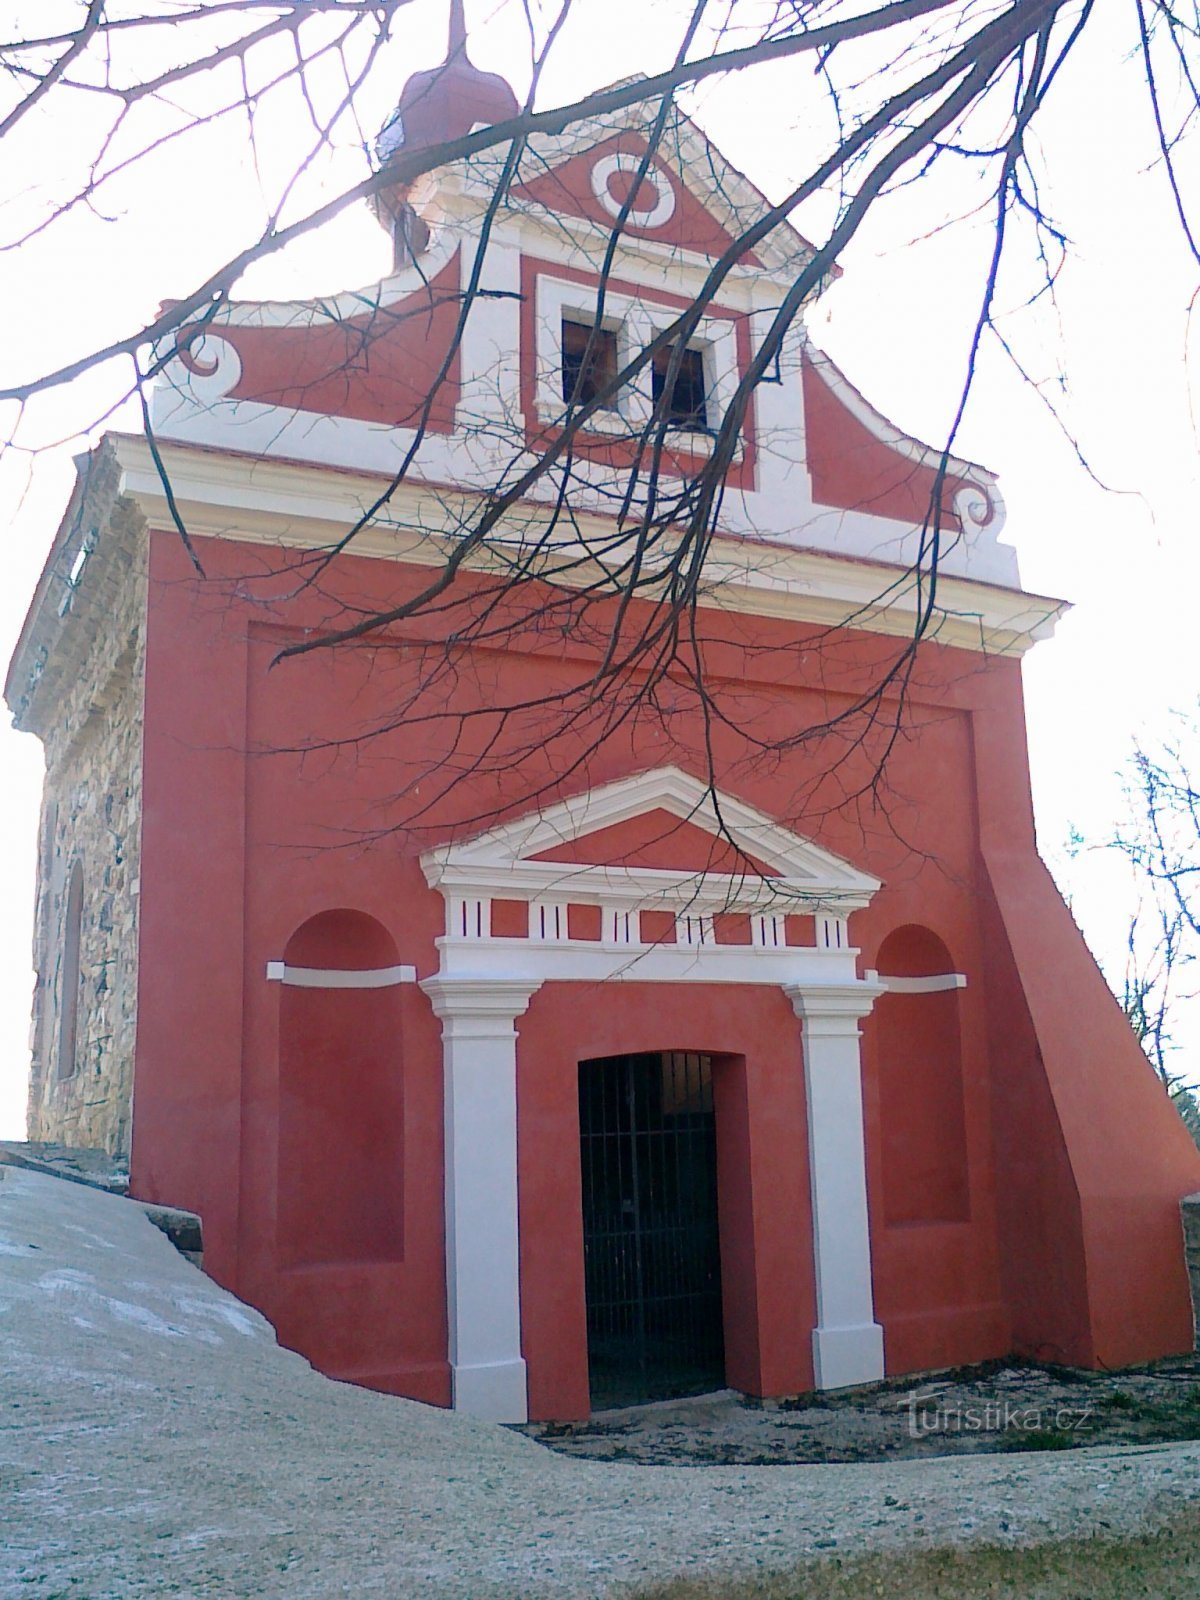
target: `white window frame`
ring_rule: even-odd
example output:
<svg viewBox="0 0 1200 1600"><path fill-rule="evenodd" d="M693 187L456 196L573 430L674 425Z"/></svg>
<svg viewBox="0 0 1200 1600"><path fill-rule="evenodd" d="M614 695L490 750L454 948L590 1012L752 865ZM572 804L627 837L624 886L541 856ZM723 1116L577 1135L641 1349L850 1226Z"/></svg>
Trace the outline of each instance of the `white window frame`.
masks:
<svg viewBox="0 0 1200 1600"><path fill-rule="evenodd" d="M562 394L562 325L564 320L595 324L598 294L595 285L575 283L543 274L538 277L535 308L535 411L541 425L560 424L567 409ZM706 409L710 427L717 425L730 404L739 377L736 326L729 317L703 317L687 345L702 353L706 390ZM618 369L624 368L635 355L676 320L678 313L670 307L611 291L605 294L601 327L616 332ZM587 433L624 437L646 425L653 409L650 365L646 365L636 382L623 386L613 407L594 412L587 421ZM681 454L706 455L714 443L708 434L679 429L677 447ZM739 438L734 460L742 459L744 440Z"/></svg>
<svg viewBox="0 0 1200 1600"><path fill-rule="evenodd" d="M559 416L566 412L567 402L563 394L565 363L562 329L565 323L570 322L592 329L596 325L595 303L589 308L564 307L558 319L555 336L557 368L553 387ZM622 388L609 404L599 409L587 423L589 431L626 431L627 425L622 426L619 419L626 415L621 404L625 394ZM621 318L610 313L606 302L605 314L600 318L600 330L615 334L617 371L621 370L631 357L631 350L626 325ZM544 421L553 420L552 416L546 416L540 393L538 399L539 418Z"/></svg>

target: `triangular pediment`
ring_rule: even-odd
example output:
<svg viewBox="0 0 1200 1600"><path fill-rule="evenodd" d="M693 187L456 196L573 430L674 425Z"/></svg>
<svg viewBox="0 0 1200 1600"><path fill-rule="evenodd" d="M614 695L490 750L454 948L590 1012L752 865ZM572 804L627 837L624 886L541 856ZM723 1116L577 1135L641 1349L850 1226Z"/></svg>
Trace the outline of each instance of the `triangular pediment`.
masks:
<svg viewBox="0 0 1200 1600"><path fill-rule="evenodd" d="M614 225L621 205L629 198L634 176L649 147L641 133L624 131L606 138L513 189L515 200L533 203L556 215L574 216L608 229ZM625 226L626 234L711 257L720 256L735 240L729 226L695 195L681 171L657 154L650 161ZM751 252L742 257L746 265L760 267L763 263Z"/></svg>
<svg viewBox="0 0 1200 1600"><path fill-rule="evenodd" d="M623 896L643 902L657 897L700 897L743 908L778 902L852 910L867 903L880 882L732 795L720 792L676 767L661 767L606 784L514 820L468 840L436 847L423 854L422 865L430 885L463 893L476 891Z"/></svg>
<svg viewBox="0 0 1200 1600"><path fill-rule="evenodd" d="M642 868L675 872L734 874L750 872L769 877L779 875L779 870L749 852L742 852L725 837L657 807L621 823L605 826L540 852L530 859L546 862Z"/></svg>
<svg viewBox="0 0 1200 1600"><path fill-rule="evenodd" d="M639 193L622 235L629 244L659 244L677 257L682 250L713 259L768 211L768 199L722 155L697 126L676 109L671 112L656 144L645 193ZM630 170L646 152L650 120L646 104L637 104L601 117L581 119L560 135L536 134L528 141L505 205L532 218L544 215L561 243L563 226L575 221L609 232L625 194ZM744 266L794 276L798 261L812 253L813 246L791 225L783 221L741 259ZM445 176L456 171L479 196L493 193L506 151L485 151L440 170ZM656 200L664 202L662 213L656 213Z"/></svg>

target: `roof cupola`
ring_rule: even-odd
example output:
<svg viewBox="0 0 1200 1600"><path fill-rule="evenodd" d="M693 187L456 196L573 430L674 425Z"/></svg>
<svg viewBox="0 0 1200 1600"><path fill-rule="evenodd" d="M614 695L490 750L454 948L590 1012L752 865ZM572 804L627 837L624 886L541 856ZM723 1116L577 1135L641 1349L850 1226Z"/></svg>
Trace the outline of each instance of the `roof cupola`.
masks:
<svg viewBox="0 0 1200 1600"><path fill-rule="evenodd" d="M462 0L451 0L446 60L440 66L411 76L402 90L397 108L382 130L375 149L380 160L387 161L398 150L425 147L460 137L479 124L490 125L515 117L519 108L515 92L502 76L481 71L469 60Z"/></svg>
<svg viewBox="0 0 1200 1600"><path fill-rule="evenodd" d="M468 56L463 0L451 0L446 60L439 66L412 75L404 85L396 108L378 136L374 152L382 167L400 151L426 148L462 137L478 125L490 125L513 118L520 108L514 91L503 77L477 69ZM395 249L395 265L398 270L420 254L427 243L428 231L410 206L408 185L382 191L376 198L376 213L392 233Z"/></svg>

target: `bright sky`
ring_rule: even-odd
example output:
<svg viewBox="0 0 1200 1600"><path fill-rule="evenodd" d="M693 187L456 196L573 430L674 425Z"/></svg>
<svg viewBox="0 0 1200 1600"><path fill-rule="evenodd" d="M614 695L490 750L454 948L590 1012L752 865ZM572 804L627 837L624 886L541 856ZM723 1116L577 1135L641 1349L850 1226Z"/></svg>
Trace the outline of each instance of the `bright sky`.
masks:
<svg viewBox="0 0 1200 1600"><path fill-rule="evenodd" d="M1026 586L1075 603L1055 638L1026 658L1026 680L1036 808L1043 852L1069 881L1077 918L1116 976L1133 891L1113 859L1093 851L1068 867L1062 850L1071 827L1098 845L1110 834L1122 803L1118 774L1136 736L1153 739L1200 695L1194 611L1199 586L1197 449L1187 383L1188 306L1198 275L1173 220L1165 177L1155 161L1147 98L1114 7L1098 21L1045 108L1040 138L1053 179L1042 200L1073 240L1055 304L1004 324L1036 379L1069 373L1071 391L1056 400L1105 490L1086 476L1039 398L989 346L957 449L999 471ZM135 327L163 298L184 293L240 243L239 231L257 207L257 178L234 134L215 131L115 187L102 206L0 260L0 302L10 310L4 343L6 372L22 377ZM816 336L878 408L921 438L943 440L962 380L968 329L978 304L983 227L970 223L928 236L946 218L947 194L907 190L882 206L844 261L845 274L812 320ZM6 661L68 493L76 439L120 392L113 372L52 397L24 419L28 443L69 442L32 456L9 450L0 456L4 581L0 588L0 654ZM31 917L41 762L35 739L0 730L5 848L0 859L0 1137L22 1137L28 1053ZM802 68L778 66L749 80L707 85L688 106L727 155L770 195L783 190L822 123L819 82ZM679 26L677 0L578 0L541 98L551 105L655 63ZM362 207L301 247L256 269L245 293L280 298L350 287L375 279L387 264L383 236ZM0 180L0 233L62 191L92 128L93 106L34 119ZM400 20L387 71L359 98L364 137L379 128L406 74L441 59L446 0L416 0ZM520 9L513 0L468 5L475 58L522 86ZM297 103L265 132L259 151L265 181L304 144L303 108ZM40 29L61 0L14 7ZM351 182L360 174L347 150L323 180Z"/></svg>

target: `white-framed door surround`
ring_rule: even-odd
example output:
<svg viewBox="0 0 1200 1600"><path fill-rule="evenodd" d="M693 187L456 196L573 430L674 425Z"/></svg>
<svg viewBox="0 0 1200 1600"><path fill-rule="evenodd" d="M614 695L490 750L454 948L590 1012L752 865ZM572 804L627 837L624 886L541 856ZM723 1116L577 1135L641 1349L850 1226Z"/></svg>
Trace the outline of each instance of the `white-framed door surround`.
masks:
<svg viewBox="0 0 1200 1600"><path fill-rule="evenodd" d="M517 1021L542 984L555 981L779 985L802 1021L818 1319L812 1335L816 1383L822 1389L870 1381L883 1375L882 1331L873 1316L858 1025L883 989L874 973L859 977L847 919L867 904L880 883L732 796L719 793L675 767L662 767L605 785L465 841L432 848L421 857L426 879L446 902L446 933L438 940L439 972L421 983L442 1023L445 1084L445 1171L449 1346L454 1408L502 1422L527 1418L525 1364L521 1353L516 1118ZM662 811L735 846L768 869L735 873L537 860L564 843L586 858L586 836ZM491 905L497 899L528 906L527 937L498 936L491 931ZM567 907L599 906L603 923L599 940L569 938ZM749 915L750 944L717 943L717 916L731 912ZM799 913L814 916L817 942L809 946L787 945L785 917ZM674 943L642 937L642 911L674 914Z"/></svg>

